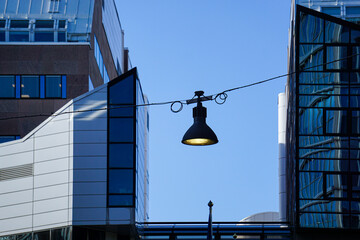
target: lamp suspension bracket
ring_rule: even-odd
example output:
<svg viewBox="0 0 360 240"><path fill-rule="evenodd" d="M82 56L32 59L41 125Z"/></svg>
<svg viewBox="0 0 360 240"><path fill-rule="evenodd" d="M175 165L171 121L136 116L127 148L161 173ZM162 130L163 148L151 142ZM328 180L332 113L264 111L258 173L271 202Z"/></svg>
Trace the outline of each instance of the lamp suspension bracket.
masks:
<svg viewBox="0 0 360 240"><path fill-rule="evenodd" d="M194 122L192 126L188 129L183 138L182 141L183 144L197 146L211 145L216 144L218 140L216 135L210 127L206 123L207 109L201 105L203 101L213 100L211 96L204 96L204 91L196 91L193 99L185 101L188 104L197 103L197 106L193 108L193 114Z"/></svg>

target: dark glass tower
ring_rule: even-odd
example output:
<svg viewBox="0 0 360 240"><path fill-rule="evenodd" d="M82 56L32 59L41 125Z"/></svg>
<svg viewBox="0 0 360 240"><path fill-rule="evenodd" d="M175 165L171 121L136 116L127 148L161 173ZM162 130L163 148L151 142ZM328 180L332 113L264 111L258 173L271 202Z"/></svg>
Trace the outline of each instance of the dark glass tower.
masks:
<svg viewBox="0 0 360 240"><path fill-rule="evenodd" d="M287 126L287 219L298 229L342 229L349 232L360 229L360 26L298 5L296 9L296 18L290 34L289 63L289 70L291 74L288 79L287 89L288 103Z"/></svg>

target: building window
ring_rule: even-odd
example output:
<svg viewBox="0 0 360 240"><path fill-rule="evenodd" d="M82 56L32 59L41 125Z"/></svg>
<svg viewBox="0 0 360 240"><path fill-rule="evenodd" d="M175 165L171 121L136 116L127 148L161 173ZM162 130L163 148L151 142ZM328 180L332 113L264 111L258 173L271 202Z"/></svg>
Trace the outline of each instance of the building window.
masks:
<svg viewBox="0 0 360 240"><path fill-rule="evenodd" d="M51 30L54 26L54 21L52 20L36 20L35 27L36 29L47 28L51 28Z"/></svg>
<svg viewBox="0 0 360 240"><path fill-rule="evenodd" d="M54 33L52 32L35 32L35 36L34 40L37 42L53 42L54 40Z"/></svg>
<svg viewBox="0 0 360 240"><path fill-rule="evenodd" d="M54 30L53 32L54 26L54 20L37 20L35 24L35 28L34 39L36 42L53 42L54 40Z"/></svg>
<svg viewBox="0 0 360 240"><path fill-rule="evenodd" d="M10 31L9 34L9 41L12 42L28 42L29 40L29 32L23 31Z"/></svg>
<svg viewBox="0 0 360 240"><path fill-rule="evenodd" d="M0 81L1 85L0 90L0 98L15 98L15 76L8 75L10 76L0 76Z"/></svg>
<svg viewBox="0 0 360 240"><path fill-rule="evenodd" d="M66 98L66 75L22 75L24 76L16 75L0 75L0 81L1 85L0 90L0 98Z"/></svg>
<svg viewBox="0 0 360 240"><path fill-rule="evenodd" d="M11 136L7 135L8 136L0 136L0 143L3 143L15 140L20 139L20 136L15 135Z"/></svg>
<svg viewBox="0 0 360 240"><path fill-rule="evenodd" d="M65 29L66 25L66 20L59 20L59 26L58 24L59 29Z"/></svg>
<svg viewBox="0 0 360 240"><path fill-rule="evenodd" d="M356 6L350 7L351 6L347 7L346 8L346 15L360 15L360 7Z"/></svg>
<svg viewBox="0 0 360 240"><path fill-rule="evenodd" d="M66 42L66 33L64 32L58 32L58 42Z"/></svg>
<svg viewBox="0 0 360 240"><path fill-rule="evenodd" d="M340 7L322 7L321 11L326 14L337 16L341 15L341 11Z"/></svg>
<svg viewBox="0 0 360 240"><path fill-rule="evenodd" d="M48 98L61 98L62 96L62 80L60 75L54 76L48 75L50 76L45 76L45 97Z"/></svg>
<svg viewBox="0 0 360 240"><path fill-rule="evenodd" d="M34 76L21 76L21 98L39 98L40 96L40 81L39 76Z"/></svg>
<svg viewBox="0 0 360 240"><path fill-rule="evenodd" d="M33 19L31 20L0 20L0 41L19 42L67 42L67 20L37 20Z"/></svg>
<svg viewBox="0 0 360 240"><path fill-rule="evenodd" d="M99 68L100 74L104 81L104 83L110 82L108 81L110 80L108 74L108 73L105 66L99 44L95 35L94 36L94 54L97 64Z"/></svg>
<svg viewBox="0 0 360 240"><path fill-rule="evenodd" d="M89 86L88 91L90 91L94 89L94 88L90 75L88 77L89 79L88 84L88 88Z"/></svg>
<svg viewBox="0 0 360 240"><path fill-rule="evenodd" d="M28 28L29 24L29 21L27 20L11 20L10 24L10 28Z"/></svg>

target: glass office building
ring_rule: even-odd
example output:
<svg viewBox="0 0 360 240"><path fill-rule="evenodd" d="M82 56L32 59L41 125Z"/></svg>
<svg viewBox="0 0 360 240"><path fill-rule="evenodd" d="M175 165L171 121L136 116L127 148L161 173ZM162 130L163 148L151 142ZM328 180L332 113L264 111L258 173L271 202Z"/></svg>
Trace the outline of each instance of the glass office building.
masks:
<svg viewBox="0 0 360 240"><path fill-rule="evenodd" d="M287 108L286 152L287 156L286 168L287 184L286 188L287 200L287 218L294 227L305 229L340 229L355 230L360 229L360 93L360 25L297 5L293 24L291 27L289 53L289 75L286 94L288 99Z"/></svg>

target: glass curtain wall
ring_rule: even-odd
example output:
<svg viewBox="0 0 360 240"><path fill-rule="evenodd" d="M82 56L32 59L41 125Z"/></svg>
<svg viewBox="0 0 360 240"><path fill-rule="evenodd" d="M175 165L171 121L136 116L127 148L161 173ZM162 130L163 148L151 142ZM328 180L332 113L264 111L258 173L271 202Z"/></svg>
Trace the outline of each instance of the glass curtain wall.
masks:
<svg viewBox="0 0 360 240"><path fill-rule="evenodd" d="M109 82L108 117L108 207L135 207L135 222L143 222L147 219L148 189L148 165L147 161L148 127L148 114L146 106L135 107L134 105L142 105L146 103L137 74L136 67L115 79Z"/></svg>
<svg viewBox="0 0 360 240"><path fill-rule="evenodd" d="M135 155L136 140L135 135L136 112L133 106L136 102L135 89L135 77L134 70L128 74L123 75L109 83L108 116L108 207L134 207L135 203L135 172L136 168Z"/></svg>
<svg viewBox="0 0 360 240"><path fill-rule="evenodd" d="M289 150L289 157L291 153L295 163L296 185L296 200L294 206L296 210L296 222L299 227L314 228L360 228L360 102L360 26L299 6L297 6L296 31L296 84L290 85L290 108L296 116L296 142L295 147ZM291 103L296 103L296 107L291 107Z"/></svg>

